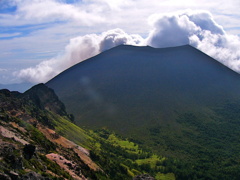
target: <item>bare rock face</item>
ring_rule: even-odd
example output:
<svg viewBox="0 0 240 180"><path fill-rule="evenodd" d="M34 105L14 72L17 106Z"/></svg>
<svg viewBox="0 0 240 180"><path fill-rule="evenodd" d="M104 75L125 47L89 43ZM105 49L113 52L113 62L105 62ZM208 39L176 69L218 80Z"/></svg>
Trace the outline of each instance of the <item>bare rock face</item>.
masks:
<svg viewBox="0 0 240 180"><path fill-rule="evenodd" d="M36 173L36 172L31 171L31 172L28 173L24 175L19 179L22 180L47 180L50 178L46 178L42 176L41 175Z"/></svg>
<svg viewBox="0 0 240 180"><path fill-rule="evenodd" d="M47 154L46 157L51 160L55 162L62 168L66 171L76 180L88 180L83 176L81 171L81 167L77 166L79 165L75 163L75 162L67 160L66 158L58 154L52 153L51 154Z"/></svg>
<svg viewBox="0 0 240 180"><path fill-rule="evenodd" d="M58 97L55 93L51 88L49 88L43 84L39 84L32 87L32 88L28 90L22 95L24 100L28 101L30 100L33 104L37 105L38 108L42 110L45 110L53 112L61 116L67 116L73 123L74 121L74 117L72 114L68 114L66 111L65 105L60 101ZM44 117L42 117L44 125L46 125L49 127L53 128L52 124L50 123L48 118ZM37 116L39 115L36 111L35 114Z"/></svg>
<svg viewBox="0 0 240 180"><path fill-rule="evenodd" d="M11 180L11 178L7 175L3 173L0 173L0 179L3 180Z"/></svg>
<svg viewBox="0 0 240 180"><path fill-rule="evenodd" d="M13 171L9 171L11 172L8 172L9 177L10 175L11 180L18 180L19 178L19 174Z"/></svg>
<svg viewBox="0 0 240 180"><path fill-rule="evenodd" d="M64 104L60 101L59 100L57 96L52 89L49 88L43 84L39 84L35 86L34 86L23 94L26 99L29 99L35 103L40 109L46 109L51 111L57 114L62 115L67 115Z"/></svg>
<svg viewBox="0 0 240 180"><path fill-rule="evenodd" d="M88 150L81 147L61 136L54 131L53 117L57 121L57 117L63 116L64 120L73 121L73 117L66 112L64 104L61 102L52 90L43 84L39 84L24 93L12 92L5 89L0 91L0 180L46 180L53 177L53 176L60 179L69 179L71 175L73 179L85 180L87 178L83 175L95 177L94 172L101 169L90 159ZM69 160L65 162L63 157L58 162L54 161L51 163L44 155L45 153L49 153L49 151L55 151L60 154L66 156ZM64 167L63 169L59 167L58 163ZM44 172L44 176L40 175Z"/></svg>
<svg viewBox="0 0 240 180"><path fill-rule="evenodd" d="M22 157L12 156L14 158L12 160L13 168L16 169L20 170L24 168L23 165L23 158Z"/></svg>
<svg viewBox="0 0 240 180"><path fill-rule="evenodd" d="M23 161L21 155L17 155L15 154L16 148L14 145L7 143L2 143L1 145L0 152L0 156L3 157L4 160L14 169L19 169L17 170L23 169Z"/></svg>
<svg viewBox="0 0 240 180"><path fill-rule="evenodd" d="M135 180L154 180L156 179L147 174L143 174L141 175L136 176L132 179Z"/></svg>
<svg viewBox="0 0 240 180"><path fill-rule="evenodd" d="M26 144L23 149L24 157L29 160L30 159L31 159L35 152L36 146L35 146L31 144Z"/></svg>

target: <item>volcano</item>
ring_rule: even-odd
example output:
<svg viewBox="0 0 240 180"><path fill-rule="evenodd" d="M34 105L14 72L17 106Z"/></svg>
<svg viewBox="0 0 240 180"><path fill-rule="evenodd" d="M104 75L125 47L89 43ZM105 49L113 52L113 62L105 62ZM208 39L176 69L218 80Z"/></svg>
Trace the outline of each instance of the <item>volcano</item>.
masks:
<svg viewBox="0 0 240 180"><path fill-rule="evenodd" d="M122 135L136 140L151 147L158 152L172 155L193 154L203 147L215 148L215 143L222 145L226 143L239 141L235 138L239 133L239 129L240 105L240 75L197 49L189 45L167 48L138 47L125 45L122 45L106 51L98 55L73 66L46 83L46 85L53 89L66 106L68 112L72 113L75 117L76 124L91 129L107 128L113 130ZM191 153L187 152L190 147Z"/></svg>

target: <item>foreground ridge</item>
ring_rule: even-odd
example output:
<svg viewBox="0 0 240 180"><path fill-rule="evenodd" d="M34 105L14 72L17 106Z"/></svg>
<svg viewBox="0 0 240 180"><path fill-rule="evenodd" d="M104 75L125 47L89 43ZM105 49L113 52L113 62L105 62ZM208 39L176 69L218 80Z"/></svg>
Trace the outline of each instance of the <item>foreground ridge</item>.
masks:
<svg viewBox="0 0 240 180"><path fill-rule="evenodd" d="M0 156L1 160L0 169L0 179L75 179L79 180L92 179L131 179L145 173L150 173L154 176L159 177L164 177L170 179L175 179L174 173L162 164L172 160L158 156L141 149L137 144L125 139L106 129L95 131L84 130L74 124L74 118L65 111L65 107L55 94L54 91L43 84L40 84L33 87L24 93L14 92L7 90L0 90Z"/></svg>

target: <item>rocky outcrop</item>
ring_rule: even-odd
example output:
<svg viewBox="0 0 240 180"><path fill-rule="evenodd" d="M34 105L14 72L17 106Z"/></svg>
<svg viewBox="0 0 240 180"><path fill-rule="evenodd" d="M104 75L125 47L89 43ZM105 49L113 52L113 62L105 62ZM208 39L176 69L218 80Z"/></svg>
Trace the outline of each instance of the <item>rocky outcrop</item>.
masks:
<svg viewBox="0 0 240 180"><path fill-rule="evenodd" d="M71 141L67 139L62 136L58 135L55 131L46 127L40 126L38 126L38 129L45 135L47 139L57 144L62 146L63 147L70 149L72 149L78 156L88 167L94 171L102 171L100 167L94 162L92 160L90 157L90 153L87 149L82 147Z"/></svg>
<svg viewBox="0 0 240 180"><path fill-rule="evenodd" d="M12 169L16 169L19 170L23 169L23 160L21 154L17 153L18 151L18 147L15 145L11 143L1 142L0 143L0 157L2 157L2 158Z"/></svg>
<svg viewBox="0 0 240 180"><path fill-rule="evenodd" d="M36 148L37 147L31 144L26 144L23 149L23 153L25 158L29 160L30 159L31 159L35 152Z"/></svg>
<svg viewBox="0 0 240 180"><path fill-rule="evenodd" d="M133 178L133 180L154 180L156 179L147 174L141 174L143 175L139 175Z"/></svg>
<svg viewBox="0 0 240 180"><path fill-rule="evenodd" d="M76 180L88 180L82 175L81 168L82 167L77 166L79 165L75 163L75 162L67 160L66 158L58 154L52 153L51 154L47 154L46 157L51 160L55 162L62 168L66 171Z"/></svg>
<svg viewBox="0 0 240 180"><path fill-rule="evenodd" d="M11 180L10 176L6 175L8 174L0 173L0 179L3 180Z"/></svg>
<svg viewBox="0 0 240 180"><path fill-rule="evenodd" d="M10 177L12 180L16 180L20 179L20 178L19 174L13 171L9 171L11 172L7 172L7 173Z"/></svg>
<svg viewBox="0 0 240 180"><path fill-rule="evenodd" d="M1 173L0 174L0 179L3 180L50 180L50 178L48 178L44 177L37 173L33 171L27 173L23 175L19 175L19 174L13 171L9 171L11 172Z"/></svg>
<svg viewBox="0 0 240 180"><path fill-rule="evenodd" d="M85 176L95 178L94 172L101 170L97 164L92 161L88 150L80 146L58 134L54 129L54 121L62 118L68 121L72 121L67 117L71 117L66 112L63 104L54 93L54 91L50 89L43 84L35 86L23 94L16 92L11 92L8 90L0 90L0 180L46 180L55 178L64 179L69 179L86 180ZM55 152L54 156L48 153ZM43 177L40 173L45 175Z"/></svg>
<svg viewBox="0 0 240 180"><path fill-rule="evenodd" d="M40 109L46 109L60 115L67 115L64 104L60 101L54 91L43 84L39 84L35 86L34 86L23 94L24 98L29 99L35 103Z"/></svg>
<svg viewBox="0 0 240 180"><path fill-rule="evenodd" d="M48 178L44 177L39 174L35 172L32 171L24 175L19 179L21 180L51 180Z"/></svg>
<svg viewBox="0 0 240 180"><path fill-rule="evenodd" d="M15 132L14 134L14 132L10 130L5 128L6 127L0 126L0 135L4 136L2 137L10 138L18 142L19 142L24 145L27 144L29 143L26 141L18 135L17 136Z"/></svg>

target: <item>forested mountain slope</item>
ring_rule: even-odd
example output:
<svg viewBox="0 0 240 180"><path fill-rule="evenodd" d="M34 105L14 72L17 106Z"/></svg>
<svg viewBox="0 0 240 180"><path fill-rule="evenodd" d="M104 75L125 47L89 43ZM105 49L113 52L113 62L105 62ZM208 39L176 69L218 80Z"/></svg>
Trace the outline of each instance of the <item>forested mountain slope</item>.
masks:
<svg viewBox="0 0 240 180"><path fill-rule="evenodd" d="M207 179L231 178L239 177L239 158L240 112L240 75L193 47L188 45L179 47L156 49L149 47L119 46L102 53L70 68L45 84L53 89L66 106L67 110L75 116L75 121L77 125L96 130L103 127L116 132L148 148L156 154L179 159L186 170L186 174L201 176Z"/></svg>

